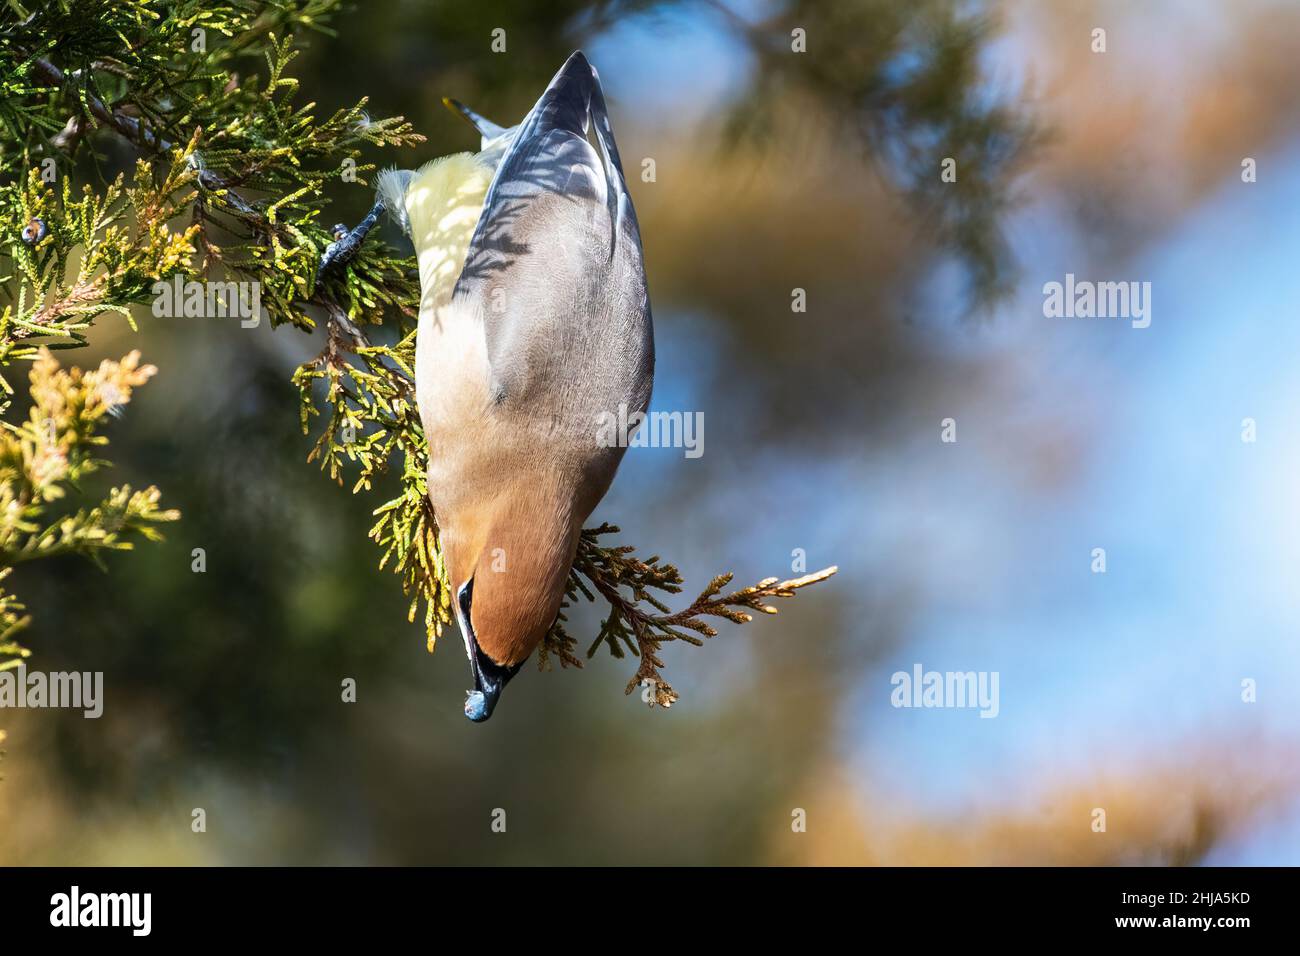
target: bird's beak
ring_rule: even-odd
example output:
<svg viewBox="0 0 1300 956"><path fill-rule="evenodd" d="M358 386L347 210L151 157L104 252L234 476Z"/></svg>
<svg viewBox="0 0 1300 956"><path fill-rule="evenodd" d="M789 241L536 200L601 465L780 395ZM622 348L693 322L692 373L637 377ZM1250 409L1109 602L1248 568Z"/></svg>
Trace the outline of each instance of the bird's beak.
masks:
<svg viewBox="0 0 1300 956"><path fill-rule="evenodd" d="M468 693L464 709L467 718L475 722L483 722L491 717L504 686L520 670L522 663L507 667L494 662L479 646L473 629L471 612L473 578L460 588L459 599L462 626L465 631L467 648L475 689Z"/></svg>
<svg viewBox="0 0 1300 956"><path fill-rule="evenodd" d="M465 705L465 714L471 721L478 722L486 721L492 715L504 685L518 668L511 670L500 667L490 660L475 644L473 666L476 689L468 693Z"/></svg>

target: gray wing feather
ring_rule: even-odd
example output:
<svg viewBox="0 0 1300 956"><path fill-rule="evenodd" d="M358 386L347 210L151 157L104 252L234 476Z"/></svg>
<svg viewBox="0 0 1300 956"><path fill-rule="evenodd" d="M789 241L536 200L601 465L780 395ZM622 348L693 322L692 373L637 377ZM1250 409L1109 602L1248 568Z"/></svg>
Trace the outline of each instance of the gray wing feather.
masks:
<svg viewBox="0 0 1300 956"><path fill-rule="evenodd" d="M611 232L611 243L616 243L626 218L631 217L635 228L635 217L626 188L623 170L597 71L591 66L592 84L590 103L590 113L603 157L608 187L608 200L610 220L613 225Z"/></svg>
<svg viewBox="0 0 1300 956"><path fill-rule="evenodd" d="M590 429L593 414L626 404L631 412L643 410L648 401L653 365L653 339L639 233L597 75L580 51L569 58L515 133L492 182L454 296L461 300L476 300L482 310L495 400L499 405L528 408L554 428ZM587 140L589 121L594 123L600 156Z"/></svg>

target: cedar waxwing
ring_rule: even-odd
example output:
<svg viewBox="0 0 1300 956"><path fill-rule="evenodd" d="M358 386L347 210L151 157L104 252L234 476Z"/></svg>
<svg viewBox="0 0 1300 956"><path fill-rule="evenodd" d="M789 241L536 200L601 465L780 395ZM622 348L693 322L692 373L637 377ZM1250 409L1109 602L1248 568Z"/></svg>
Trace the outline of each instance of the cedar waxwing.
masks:
<svg viewBox="0 0 1300 956"><path fill-rule="evenodd" d="M483 134L481 153L446 156L416 172L390 171L379 180L380 200L397 215L416 247L421 285L415 368L417 400L429 451L428 487L474 684L465 704L465 715L476 722L490 718L504 685L517 673L556 619L583 524L607 491L625 448L600 439L598 422L624 405L629 417L648 408L653 376L653 336L640 237L598 76L581 52L574 52L518 127L505 129L454 103ZM586 138L591 124L600 152Z"/></svg>

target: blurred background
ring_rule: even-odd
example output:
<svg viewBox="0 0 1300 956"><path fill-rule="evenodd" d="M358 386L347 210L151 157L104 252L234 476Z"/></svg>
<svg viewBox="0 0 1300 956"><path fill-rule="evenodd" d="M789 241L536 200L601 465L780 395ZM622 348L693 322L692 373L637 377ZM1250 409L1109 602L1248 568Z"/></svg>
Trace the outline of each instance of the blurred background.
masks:
<svg viewBox="0 0 1300 956"><path fill-rule="evenodd" d="M73 559L21 567L11 582L35 613L32 668L104 671L106 708L98 722L64 711L10 712L0 797L0 862L11 864L277 863L920 864L1300 863L1300 659L1296 643L1300 533L1296 290L1300 237L1300 6L1276 1L1028 2L697 0L622 3L393 0L349 11L295 63L304 96L328 110L368 94L375 116L406 114L429 139L401 165L477 146L471 131L439 104L449 94L509 126L525 112L569 51L581 46L600 70L642 226L659 349L654 409L704 412L705 454L633 448L595 518L621 524L623 541L678 562L691 588L730 568L742 582L791 573L795 552L841 572L745 628L728 627L703 648L666 647L667 673L683 700L665 712L622 693L635 664L599 655L581 671L522 672L490 724L470 725L460 713L468 670L454 632L431 657L366 532L379 497L354 497L309 466L289 374L322 344L298 331L201 320L102 321L84 365L138 347L161 371L111 429L109 482L157 483L182 516L163 543L110 559L110 575ZM1042 287L1065 277L1152 283L1152 324L1044 317ZM890 674L925 669L1000 673L1000 713L892 708ZM340 184L335 218L355 223L372 200L365 188ZM599 623L586 609L571 615L581 644ZM957 159L957 183L940 182L942 158ZM357 679L357 703L340 702L344 677ZM940 442L942 419L956 419L957 442ZM1092 573L1093 548L1106 548L1107 573ZM192 809L206 810L207 833L191 832ZM190 571L195 547L206 549L207 573ZM793 29L806 30L807 53L790 51ZM793 289L806 289L807 312L791 312ZM1258 182L1242 182L1244 158L1257 161ZM1257 702L1242 702L1242 680L1257 681ZM1106 810L1107 832L1092 832L1093 808ZM490 51L496 27L506 30L507 52Z"/></svg>

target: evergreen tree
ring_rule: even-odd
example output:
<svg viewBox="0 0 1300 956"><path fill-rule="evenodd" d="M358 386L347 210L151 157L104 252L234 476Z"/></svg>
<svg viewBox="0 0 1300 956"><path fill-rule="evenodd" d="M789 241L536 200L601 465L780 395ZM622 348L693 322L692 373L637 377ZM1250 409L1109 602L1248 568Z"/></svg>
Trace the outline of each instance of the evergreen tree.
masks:
<svg viewBox="0 0 1300 956"><path fill-rule="evenodd" d="M414 399L413 370L418 281L412 258L362 230L326 226L327 187L338 181L366 183L376 166L363 161L363 148L402 149L423 140L402 117L373 119L364 99L321 118L289 72L303 36L323 30L341 0L57 0L39 4L8 0L0 15L0 369L29 364L28 416L0 428L0 589L16 564L71 552L95 559L159 535L159 526L180 516L162 507L159 489L118 487L96 505L80 501L77 479L109 464L95 455L108 441L101 431L153 372L136 351L89 372L61 366L54 353L84 345L97 318L116 311L135 326L132 307L150 305L181 281L256 290L262 314L274 327L327 328L325 349L296 371L302 428L319 432L308 459L357 494L369 494L389 469L400 472L400 494L372 506L380 566L394 570L409 601L409 618L423 620L430 648L453 618L450 593L425 484L427 454ZM731 575L718 575L686 609L674 613L654 593L678 594L684 582L674 566L601 541L618 528L607 525L585 531L569 581L569 601L605 601L610 608L587 656L604 646L618 658L630 651L640 659L627 690L648 686L656 703L668 707L677 696L661 675L660 645L677 639L697 645L716 633L707 617L747 622L751 611L776 612L767 601L834 574L834 568L784 582L773 578L724 595ZM0 590L0 668L15 667L28 653L15 638L30 620L11 592ZM562 613L537 655L540 667L582 665ZM18 400L13 381L0 377L0 414Z"/></svg>

